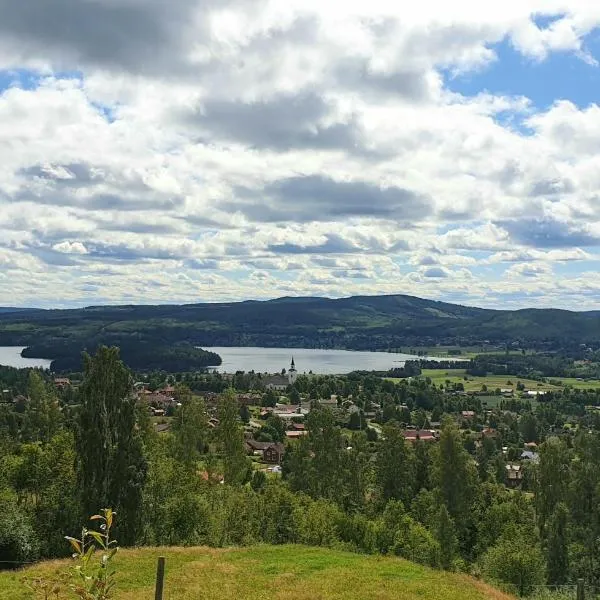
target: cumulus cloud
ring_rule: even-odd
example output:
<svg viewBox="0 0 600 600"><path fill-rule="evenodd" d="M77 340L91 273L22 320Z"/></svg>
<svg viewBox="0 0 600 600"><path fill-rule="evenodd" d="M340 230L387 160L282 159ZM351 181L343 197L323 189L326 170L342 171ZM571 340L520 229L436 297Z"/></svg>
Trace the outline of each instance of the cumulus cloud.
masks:
<svg viewBox="0 0 600 600"><path fill-rule="evenodd" d="M306 175L286 178L266 184L260 192L263 202L257 204L256 199L257 192L242 188L237 190L241 199L249 197L250 201L231 201L226 206L232 210L239 210L255 220L274 221L284 221L289 220L298 222L334 220L355 217L377 217L405 221L421 220L431 212L431 203L428 198L410 190L394 186L385 187L361 181L338 181L323 175Z"/></svg>
<svg viewBox="0 0 600 600"><path fill-rule="evenodd" d="M524 219L517 221L506 221L498 223L508 233L513 241L523 245L544 248L565 248L581 246L585 247L595 246L600 243L600 237L589 231L587 226L583 224L579 225L548 218L540 219Z"/></svg>
<svg viewBox="0 0 600 600"><path fill-rule="evenodd" d="M159 1L116 0L81 2L74 0L59 0L51 4L32 0L17 4L7 0L1 0L0 11L3 16L0 27L1 36L14 55L23 61L32 56L41 62L49 59L68 68L92 65L129 70L133 72L154 72L160 65L165 69L185 51L182 32L192 33L190 23L198 6L198 2L183 0L170 7ZM161 52L155 51L160 46Z"/></svg>
<svg viewBox="0 0 600 600"><path fill-rule="evenodd" d="M186 127L195 129L212 139L243 143L254 148L265 148L282 151L292 149L332 149L351 150L361 144L362 132L353 115L337 115L336 106L313 92L297 94L284 93L268 99L250 102L212 99L205 102L201 106L185 112L181 115L182 122Z"/></svg>
<svg viewBox="0 0 600 600"><path fill-rule="evenodd" d="M449 275L447 270L441 267L433 267L423 270L423 276L427 278L447 278Z"/></svg>
<svg viewBox="0 0 600 600"><path fill-rule="evenodd" d="M582 19L581 15L569 14L566 10L564 14L550 16L549 21L545 26L540 26L535 18L520 23L514 28L511 38L515 47L526 55L539 60L546 58L551 51L576 51L587 63L596 64L595 59L583 49L582 39L594 26L598 22L593 19L593 12L589 15L591 19Z"/></svg>
<svg viewBox="0 0 600 600"><path fill-rule="evenodd" d="M596 62L586 43L600 23L600 12L588 0L532 0L499 4L424 0L401 11L387 0L345 3L343 7L316 0L182 0L173 4L155 0L58 0L54 2L0 0L0 226L0 272L11 281L10 292L0 285L0 303L85 305L93 302L166 301L195 301L299 294L408 293L468 303L524 303L541 292L551 301L589 306L593 293L580 273L582 262L594 266L600 238L599 164L600 110L595 103L582 109L567 91L547 107L540 107L516 89L505 95L489 93L478 84L477 75L504 59L501 41L510 45L531 67L558 54L591 66ZM468 75L473 81L471 96L452 92L452 81ZM563 263L560 277L551 273L552 263Z"/></svg>
<svg viewBox="0 0 600 600"><path fill-rule="evenodd" d="M78 241L72 242L66 240L56 244L51 248L54 250L66 254L73 254L84 255L88 253L88 252L84 244Z"/></svg>
<svg viewBox="0 0 600 600"><path fill-rule="evenodd" d="M506 270L505 275L510 278L518 277L537 278L550 274L553 271L550 265L543 263L518 263L520 264L513 265Z"/></svg>
<svg viewBox="0 0 600 600"><path fill-rule="evenodd" d="M486 261L490 263L542 261L555 262L565 262L589 260L593 257L588 253L579 248L574 248L570 249L559 249L544 251L528 249L509 251L504 251L493 254Z"/></svg>
<svg viewBox="0 0 600 600"><path fill-rule="evenodd" d="M287 254L342 254L356 252L361 250L349 241L336 234L327 234L323 242L312 244L304 245L286 242L279 244L272 244L267 247L271 252Z"/></svg>

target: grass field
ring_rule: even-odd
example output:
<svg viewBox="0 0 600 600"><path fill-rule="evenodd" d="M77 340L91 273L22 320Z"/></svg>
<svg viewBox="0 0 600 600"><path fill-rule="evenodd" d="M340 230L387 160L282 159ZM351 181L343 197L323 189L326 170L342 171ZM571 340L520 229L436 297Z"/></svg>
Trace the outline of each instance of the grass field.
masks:
<svg viewBox="0 0 600 600"><path fill-rule="evenodd" d="M251 548L219 550L204 548L149 548L121 551L116 562L118 573L117 600L150 600L154 598L153 585L157 556L166 556L165 600L396 600L511 600L511 597L467 576L436 571L399 559L367 556L338 551L300 546L259 546ZM33 594L20 583L21 578L54 573L65 569L69 562L52 561L20 572L0 573L0 600L30 600Z"/></svg>
<svg viewBox="0 0 600 600"><path fill-rule="evenodd" d="M518 380L529 390L539 390L543 391L547 390L558 389L557 386L541 383L537 381L519 378L512 376L501 376L489 375L485 377L468 376L467 380L464 379L466 371L461 369L453 370L430 370L424 369L421 374L425 377L430 377L437 386L449 379L453 383L460 382L464 384L465 391L480 391L485 384L489 391L493 391L497 388L511 388L515 389ZM512 382L512 386L507 382Z"/></svg>
<svg viewBox="0 0 600 600"><path fill-rule="evenodd" d="M561 382L562 386L550 382L546 383L517 377L512 375L489 375L485 377L468 376L465 381L466 371L463 369L422 369L422 377L428 377L438 386L448 380L452 383L463 383L465 391L481 391L483 385L487 386L488 391L492 392L497 388L512 388L516 391L516 385L519 380L527 390L536 390L545 391L558 390L567 385L571 386L577 389L600 389L600 380L585 381L572 378L548 378L557 383ZM397 378L389 378L397 383L402 380Z"/></svg>
<svg viewBox="0 0 600 600"><path fill-rule="evenodd" d="M600 380L579 380L575 378L549 378L549 381L560 381L563 386L569 385L576 389L600 389Z"/></svg>

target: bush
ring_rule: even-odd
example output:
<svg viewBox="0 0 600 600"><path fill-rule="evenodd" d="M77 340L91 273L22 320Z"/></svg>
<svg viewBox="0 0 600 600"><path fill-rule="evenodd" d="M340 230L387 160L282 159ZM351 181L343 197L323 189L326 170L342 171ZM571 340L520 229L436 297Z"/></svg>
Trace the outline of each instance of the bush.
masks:
<svg viewBox="0 0 600 600"><path fill-rule="evenodd" d="M296 521L296 507L300 511L301 498L292 492L284 485L276 481L269 481L262 494L263 508L261 512L262 518L261 529L263 542L271 544L283 544L297 541Z"/></svg>
<svg viewBox="0 0 600 600"><path fill-rule="evenodd" d="M226 486L219 486L213 488L210 500L211 506L211 529L209 543L216 546L242 546L254 544L262 540L261 522L264 509L264 503L261 495L257 494L249 487L238 488Z"/></svg>
<svg viewBox="0 0 600 600"><path fill-rule="evenodd" d="M431 533L422 525L416 522L407 515L401 521L394 537L394 541L392 549L393 553L414 562L434 567L440 566L440 546Z"/></svg>
<svg viewBox="0 0 600 600"><path fill-rule="evenodd" d="M379 523L370 520L365 516L360 514L350 515L344 513L338 525L340 537L345 544L348 550L356 552L363 552L371 554L378 552L378 542L381 535Z"/></svg>
<svg viewBox="0 0 600 600"><path fill-rule="evenodd" d="M17 506L15 499L6 495L0 498L0 562L19 563L35 560L39 555L39 543L28 515ZM18 563L13 565L17 567Z"/></svg>
<svg viewBox="0 0 600 600"><path fill-rule="evenodd" d="M497 544L488 550L484 557L483 564L483 570L492 581L501 584L509 590L524 596L532 594L536 587L543 584L545 580L544 572L545 568L544 560L541 550L532 540L520 536L516 537L507 536L500 539Z"/></svg>
<svg viewBox="0 0 600 600"><path fill-rule="evenodd" d="M335 547L340 541L337 525L341 520L342 514L339 508L334 504L325 500L317 500L310 503L306 509L296 509L295 514L295 518L300 542L309 545L331 547Z"/></svg>

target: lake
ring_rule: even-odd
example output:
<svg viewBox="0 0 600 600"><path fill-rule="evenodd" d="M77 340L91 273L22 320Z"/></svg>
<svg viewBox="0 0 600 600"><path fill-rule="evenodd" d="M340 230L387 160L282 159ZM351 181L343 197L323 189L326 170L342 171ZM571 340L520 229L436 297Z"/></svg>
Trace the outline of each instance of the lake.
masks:
<svg viewBox="0 0 600 600"><path fill-rule="evenodd" d="M418 357L413 355L376 352L287 348L233 347L203 347L203 349L215 352L221 356L223 364L215 369L220 372L233 373L237 371L248 371L276 373L289 368L293 356L296 368L299 374L307 373L311 371L316 374L343 374L358 370L373 370L382 371L402 366L406 360L425 358L436 359L431 357Z"/></svg>
<svg viewBox="0 0 600 600"><path fill-rule="evenodd" d="M26 358L21 357L21 352L25 347L0 347L0 365L19 368L38 367L47 369L50 368L51 360L44 359Z"/></svg>
<svg viewBox="0 0 600 600"><path fill-rule="evenodd" d="M316 374L343 374L357 370L375 370L382 371L401 366L407 360L433 357L418 357L413 355L376 352L287 348L231 347L205 347L204 349L215 352L221 356L223 362L221 366L214 369L220 372L250 371L276 373L289 368L292 357L294 357L297 371L301 374L311 371ZM50 368L51 360L23 358L20 354L24 347L0 347L0 365L9 366L18 368L33 367Z"/></svg>

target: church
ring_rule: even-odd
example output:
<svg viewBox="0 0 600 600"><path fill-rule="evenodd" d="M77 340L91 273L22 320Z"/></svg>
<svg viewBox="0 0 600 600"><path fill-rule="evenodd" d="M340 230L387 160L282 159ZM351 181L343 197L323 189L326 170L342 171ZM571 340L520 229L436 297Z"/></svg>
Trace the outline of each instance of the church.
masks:
<svg viewBox="0 0 600 600"><path fill-rule="evenodd" d="M264 379L266 388L275 391L285 391L288 386L292 385L296 382L298 374L295 365L294 359L292 356L291 364L286 376L284 375L276 375L268 377Z"/></svg>
<svg viewBox="0 0 600 600"><path fill-rule="evenodd" d="M295 366L294 358L292 357L290 368L288 371L288 379L289 385L293 385L296 381L297 377L297 372Z"/></svg>

